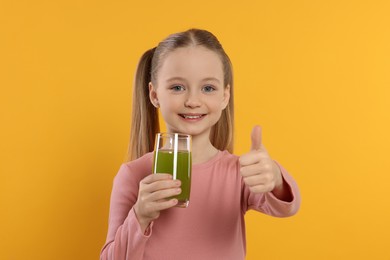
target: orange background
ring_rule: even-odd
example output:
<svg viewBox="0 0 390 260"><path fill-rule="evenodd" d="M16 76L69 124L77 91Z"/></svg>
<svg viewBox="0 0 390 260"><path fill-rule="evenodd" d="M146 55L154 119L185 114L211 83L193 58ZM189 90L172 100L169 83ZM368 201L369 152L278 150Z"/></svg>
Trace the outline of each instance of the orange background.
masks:
<svg viewBox="0 0 390 260"><path fill-rule="evenodd" d="M286 219L278 219L251 212L247 216L247 259L390 259L389 243L390 239L390 168L388 160L390 141L390 1L355 1L156 1L152 4L147 1L38 1L0 1L0 14L0 259L58 259L97 259L106 235L110 192L113 179L125 157L130 129L131 88L136 64L141 54L171 33L194 27L209 29L218 37L233 61L235 77L236 123L236 154L242 154L250 148L250 132L254 124L263 125L263 140L271 155L285 166L299 183L302 195L302 208L296 216Z"/></svg>

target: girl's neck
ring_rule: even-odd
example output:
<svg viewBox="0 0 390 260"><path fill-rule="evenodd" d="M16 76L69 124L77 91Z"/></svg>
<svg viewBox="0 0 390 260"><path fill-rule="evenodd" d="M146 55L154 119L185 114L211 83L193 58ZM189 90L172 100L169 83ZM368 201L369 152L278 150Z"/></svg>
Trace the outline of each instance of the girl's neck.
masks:
<svg viewBox="0 0 390 260"><path fill-rule="evenodd" d="M198 164L206 162L215 156L218 152L218 151L211 143L209 139L210 138L203 138L194 136L192 140L192 160L193 164Z"/></svg>

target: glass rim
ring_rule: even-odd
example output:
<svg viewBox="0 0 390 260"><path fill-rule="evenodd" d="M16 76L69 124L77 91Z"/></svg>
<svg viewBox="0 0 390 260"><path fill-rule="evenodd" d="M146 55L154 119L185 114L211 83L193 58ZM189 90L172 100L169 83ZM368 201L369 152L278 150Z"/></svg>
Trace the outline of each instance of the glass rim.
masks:
<svg viewBox="0 0 390 260"><path fill-rule="evenodd" d="M175 133L161 132L156 134L156 138L159 137L174 137L176 134L178 137L179 138L191 138L192 136L188 134L179 133Z"/></svg>

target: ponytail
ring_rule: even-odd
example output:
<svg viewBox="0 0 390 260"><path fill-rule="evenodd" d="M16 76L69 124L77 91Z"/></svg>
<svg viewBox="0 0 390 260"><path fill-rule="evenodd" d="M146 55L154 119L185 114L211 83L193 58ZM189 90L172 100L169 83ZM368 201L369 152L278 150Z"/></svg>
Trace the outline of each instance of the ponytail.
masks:
<svg viewBox="0 0 390 260"><path fill-rule="evenodd" d="M221 116L219 120L212 128L210 134L210 139L213 146L219 150L226 150L233 154L234 142L234 135L233 137L234 129L234 105L233 96L234 95L230 94L229 105L222 111ZM232 93L232 86L229 91Z"/></svg>
<svg viewBox="0 0 390 260"><path fill-rule="evenodd" d="M139 62L137 67L133 90L132 117L131 122L130 141L128 149L128 161L130 161L138 158L149 152L154 150L155 135L160 131L158 112L149 99L149 89L148 85L151 80L151 69L152 59L156 48L152 48L144 53Z"/></svg>

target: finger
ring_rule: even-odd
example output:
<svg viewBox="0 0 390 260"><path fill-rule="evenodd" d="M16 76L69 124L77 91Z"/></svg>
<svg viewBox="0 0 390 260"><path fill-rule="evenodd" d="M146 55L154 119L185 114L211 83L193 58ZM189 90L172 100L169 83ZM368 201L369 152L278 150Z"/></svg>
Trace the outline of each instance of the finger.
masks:
<svg viewBox="0 0 390 260"><path fill-rule="evenodd" d="M257 174L259 175L254 175L246 177L243 178L245 183L246 184L251 187L253 186L260 185L265 185L269 184L273 182L272 178L273 177L268 174Z"/></svg>
<svg viewBox="0 0 390 260"><path fill-rule="evenodd" d="M261 174L261 169L259 164L254 164L246 166L240 168L240 173L243 178L255 175Z"/></svg>
<svg viewBox="0 0 390 260"><path fill-rule="evenodd" d="M261 150L262 151L252 151L246 154L242 155L239 159L240 165L243 166L259 163L260 161L264 159L268 159L269 157L268 153L264 150L265 151Z"/></svg>
<svg viewBox="0 0 390 260"><path fill-rule="evenodd" d="M145 177L141 182L145 184L149 184L155 182L155 181L164 180L172 179L172 175L170 174L166 174L160 173L162 174L151 174Z"/></svg>
<svg viewBox="0 0 390 260"><path fill-rule="evenodd" d="M153 206L153 210L157 211L161 211L175 206L176 204L177 206L178 200L176 199L172 199L170 200L164 200L157 202L155 202Z"/></svg>
<svg viewBox="0 0 390 260"><path fill-rule="evenodd" d="M274 169L272 163L273 162L269 163L261 163L244 166L240 168L240 172L242 176L242 177L246 177L254 175L269 175L272 177L274 174Z"/></svg>
<svg viewBox="0 0 390 260"><path fill-rule="evenodd" d="M249 176L251 177L244 178L245 185L248 187L251 192L257 193L268 192L273 190L275 186L275 182L271 181L270 181L266 178L257 178L260 176Z"/></svg>
<svg viewBox="0 0 390 260"><path fill-rule="evenodd" d="M160 190L150 194L149 195L147 199L149 201L157 202L158 201L162 200L178 195L182 192L181 188L171 188L173 189Z"/></svg>
<svg viewBox="0 0 390 260"><path fill-rule="evenodd" d="M256 125L253 129L251 133L251 151L255 150L259 150L261 148L262 140L262 128L260 126Z"/></svg>
<svg viewBox="0 0 390 260"><path fill-rule="evenodd" d="M175 188L182 186L180 180L171 180L167 179L169 180L162 180L156 181L152 183L148 184L143 187L143 191L151 193L161 190Z"/></svg>

